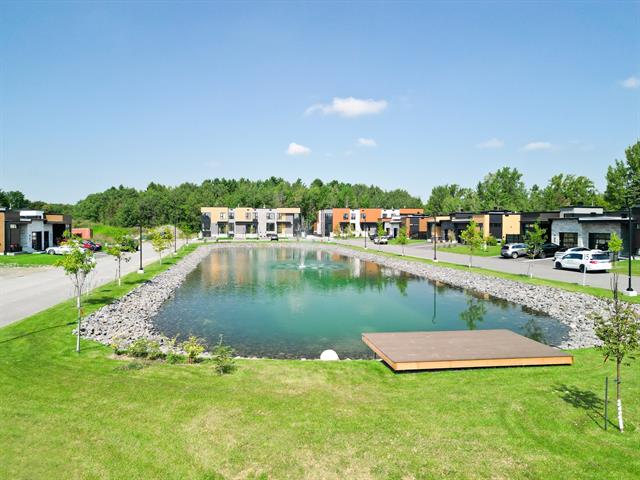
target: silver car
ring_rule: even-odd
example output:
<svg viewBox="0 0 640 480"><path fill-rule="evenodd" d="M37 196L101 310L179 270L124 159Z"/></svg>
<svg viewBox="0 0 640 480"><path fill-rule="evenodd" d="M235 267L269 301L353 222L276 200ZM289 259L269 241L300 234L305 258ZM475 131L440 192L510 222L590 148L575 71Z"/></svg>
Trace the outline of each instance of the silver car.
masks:
<svg viewBox="0 0 640 480"><path fill-rule="evenodd" d="M521 243L509 243L502 246L501 251L501 256L507 258L511 258L515 259L521 256L526 256L528 247L527 244Z"/></svg>

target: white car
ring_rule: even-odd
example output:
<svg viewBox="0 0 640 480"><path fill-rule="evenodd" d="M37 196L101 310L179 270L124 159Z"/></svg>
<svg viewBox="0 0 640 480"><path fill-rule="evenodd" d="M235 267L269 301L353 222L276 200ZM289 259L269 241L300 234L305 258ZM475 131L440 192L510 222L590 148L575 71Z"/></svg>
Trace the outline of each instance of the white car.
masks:
<svg viewBox="0 0 640 480"><path fill-rule="evenodd" d="M570 253L574 253L587 252L591 251L589 248L585 247L570 247L572 248L558 250L554 255L554 261L556 261L560 259L566 255Z"/></svg>
<svg viewBox="0 0 640 480"><path fill-rule="evenodd" d="M49 247L46 249L46 253L50 255L64 255L70 253L71 253L72 249L71 247L64 245L60 245L58 246ZM86 248L82 247L79 247L84 251L86 251Z"/></svg>
<svg viewBox="0 0 640 480"><path fill-rule="evenodd" d="M376 236L373 240L375 244L388 244L388 237L386 236Z"/></svg>
<svg viewBox="0 0 640 480"><path fill-rule="evenodd" d="M586 252L580 252L568 253L558 260L555 261L555 267L558 269L573 269L581 271L579 272L605 271L610 270L612 266L610 255L607 253L599 251L590 251Z"/></svg>

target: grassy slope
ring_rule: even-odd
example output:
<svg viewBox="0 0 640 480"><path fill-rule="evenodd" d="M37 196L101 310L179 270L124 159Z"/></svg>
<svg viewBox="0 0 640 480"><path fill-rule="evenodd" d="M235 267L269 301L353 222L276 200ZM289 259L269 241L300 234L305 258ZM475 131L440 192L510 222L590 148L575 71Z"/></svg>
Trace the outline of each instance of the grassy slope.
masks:
<svg viewBox="0 0 640 480"><path fill-rule="evenodd" d="M615 270L621 274L627 275L628 269L628 260L624 260L617 262ZM632 275L640 275L640 260L632 260Z"/></svg>
<svg viewBox="0 0 640 480"><path fill-rule="evenodd" d="M412 374L394 374L377 361L357 361L334 363L265 360L241 361L237 373L219 378L208 365L169 365L157 363L141 370L117 370L123 361L111 360L107 348L86 340L79 356L74 351L72 302L66 302L0 331L0 461L6 478L197 478L460 478L636 478L640 470L640 433L637 428L640 418L638 364L624 368L627 430L623 436L613 429L602 431L602 379L613 371L594 350L577 351L574 367L490 369ZM107 284L90 296L86 312L92 311L166 267L149 265L144 276L127 275L122 287Z"/></svg>

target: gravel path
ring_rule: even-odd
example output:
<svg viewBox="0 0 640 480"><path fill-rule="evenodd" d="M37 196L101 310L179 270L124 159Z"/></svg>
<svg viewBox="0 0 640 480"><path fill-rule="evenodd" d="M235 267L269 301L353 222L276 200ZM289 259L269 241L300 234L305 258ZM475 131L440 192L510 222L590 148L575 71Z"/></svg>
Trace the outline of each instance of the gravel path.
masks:
<svg viewBox="0 0 640 480"><path fill-rule="evenodd" d="M115 302L93 313L84 320L81 331L83 336L107 344L117 337L127 342L143 337L156 340L162 343L162 337L153 324L153 318L163 304L184 281L187 275L196 268L201 261L215 249L232 248L283 248L322 249L380 264L452 286L469 290L519 304L557 319L570 327L568 336L559 346L567 349L589 347L597 343L589 316L593 312L607 311L609 306L606 301L584 294L570 292L551 287L531 285L470 272L358 251L343 246L289 242L280 244L271 243L258 245L252 244L213 244L202 246L174 266L145 283Z"/></svg>

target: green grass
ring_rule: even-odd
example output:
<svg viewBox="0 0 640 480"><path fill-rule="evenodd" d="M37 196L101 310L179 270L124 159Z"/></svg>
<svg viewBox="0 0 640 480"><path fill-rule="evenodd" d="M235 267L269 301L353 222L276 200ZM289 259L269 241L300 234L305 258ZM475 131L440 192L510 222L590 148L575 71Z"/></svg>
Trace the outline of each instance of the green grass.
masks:
<svg viewBox="0 0 640 480"><path fill-rule="evenodd" d="M612 294L610 290L596 287L587 286L554 280L537 278L531 278L526 275L508 273L499 271L476 267L470 268L467 266L440 261L436 265L453 269L469 271L482 274L493 277L497 277L534 285L548 286L574 292L583 293L602 298L612 298ZM430 264L434 264L434 260L410 256L402 256L396 253L373 250L366 250L362 247L350 245L333 243L336 245L365 252L417 262ZM624 297L623 295L622 299L630 303L640 303L640 297Z"/></svg>
<svg viewBox="0 0 640 480"><path fill-rule="evenodd" d="M448 253L452 253L463 254L468 256L470 252L469 247L464 245L440 246L440 243L437 248L440 251ZM501 247L499 246L487 246L487 250L477 249L473 252L473 256L494 257L500 255Z"/></svg>
<svg viewBox="0 0 640 480"><path fill-rule="evenodd" d="M407 245L420 244L425 244L427 240L419 239L408 239L407 241ZM393 245L400 245L398 239L399 238L393 238L389 240L388 244Z"/></svg>
<svg viewBox="0 0 640 480"><path fill-rule="evenodd" d="M206 363L194 366L154 363L138 370L117 368L127 362L110 358L109 348L84 340L81 354L74 353L73 304L70 300L0 331L0 462L3 478L20 479L85 478L168 479L272 478L427 479L451 478L560 479L636 479L640 470L640 400L639 364L623 368L627 432L603 431L602 390L605 375L612 375L613 369L595 350L575 351L574 367L551 367L449 371L397 375L376 361L321 362L272 360L241 360L237 372L219 378ZM175 261L172 257L163 264L148 265L144 275L131 274L124 277L122 287L112 284L101 287L88 297L87 314L157 274Z"/></svg>
<svg viewBox="0 0 640 480"><path fill-rule="evenodd" d="M617 263L614 270L622 274L627 274L628 270L628 260L622 260ZM632 260L632 275L640 275L640 260Z"/></svg>
<svg viewBox="0 0 640 480"><path fill-rule="evenodd" d="M138 229L134 227L133 228L129 228L113 226L96 223L89 223L81 221L72 226L79 228L92 228L92 240L105 243L103 242L111 243L115 241L115 239L122 235L134 235L137 239Z"/></svg>
<svg viewBox="0 0 640 480"><path fill-rule="evenodd" d="M21 254L19 255L0 255L0 267L5 266L40 266L53 265L60 257L55 255L39 254Z"/></svg>

